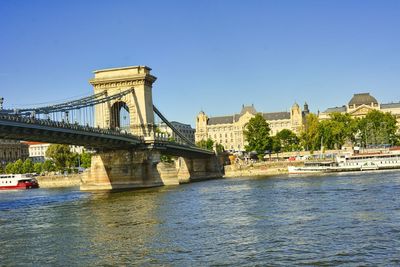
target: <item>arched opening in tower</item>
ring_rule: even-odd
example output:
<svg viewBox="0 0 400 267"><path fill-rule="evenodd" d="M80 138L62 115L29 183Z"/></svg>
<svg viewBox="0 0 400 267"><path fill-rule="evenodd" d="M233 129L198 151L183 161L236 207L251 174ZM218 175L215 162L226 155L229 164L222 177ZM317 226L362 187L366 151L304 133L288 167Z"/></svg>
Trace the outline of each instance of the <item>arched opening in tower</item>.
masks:
<svg viewBox="0 0 400 267"><path fill-rule="evenodd" d="M130 132L130 117L129 108L126 104L126 103L122 101L117 101L119 102L114 103L111 108L111 112L110 125L112 129L114 129L122 131Z"/></svg>

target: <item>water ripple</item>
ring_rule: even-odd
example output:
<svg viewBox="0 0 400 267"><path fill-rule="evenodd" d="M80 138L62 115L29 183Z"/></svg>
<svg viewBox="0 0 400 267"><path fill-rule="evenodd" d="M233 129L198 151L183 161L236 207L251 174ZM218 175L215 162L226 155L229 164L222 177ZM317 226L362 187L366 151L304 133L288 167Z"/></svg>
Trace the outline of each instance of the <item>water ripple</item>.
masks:
<svg viewBox="0 0 400 267"><path fill-rule="evenodd" d="M243 178L228 180L218 180L179 186L129 192L111 193L85 193L74 190L47 190L43 189L0 193L0 265L9 266L98 266L134 265L153 266L292 266L398 266L400 262L400 176L397 171L382 174L372 173L293 178L288 177L266 178Z"/></svg>

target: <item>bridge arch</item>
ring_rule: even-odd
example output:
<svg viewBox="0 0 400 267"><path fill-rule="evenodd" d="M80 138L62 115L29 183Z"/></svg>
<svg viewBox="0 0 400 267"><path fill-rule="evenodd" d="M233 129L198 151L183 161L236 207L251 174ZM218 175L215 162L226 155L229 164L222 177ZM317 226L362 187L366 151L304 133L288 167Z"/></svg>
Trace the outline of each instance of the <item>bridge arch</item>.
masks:
<svg viewBox="0 0 400 267"><path fill-rule="evenodd" d="M119 129L124 130L128 132L130 132L130 126L131 122L130 115L130 109L126 102L120 100L113 103L110 109L110 128L113 129Z"/></svg>

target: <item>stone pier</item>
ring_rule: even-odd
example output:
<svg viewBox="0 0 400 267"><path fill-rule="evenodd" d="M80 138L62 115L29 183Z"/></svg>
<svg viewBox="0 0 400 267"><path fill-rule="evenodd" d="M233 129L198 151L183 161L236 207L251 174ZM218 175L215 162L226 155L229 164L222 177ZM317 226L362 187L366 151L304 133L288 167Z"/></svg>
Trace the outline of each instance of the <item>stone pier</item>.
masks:
<svg viewBox="0 0 400 267"><path fill-rule="evenodd" d="M168 163L160 162L160 153L156 150L148 150L140 151L133 150L119 150L103 152L99 152L92 156L92 163L90 171L82 178L81 190L89 191L96 190L111 190L134 189L167 185L178 185L182 183L186 183L222 177L221 169L219 165L216 157L205 158L201 159L178 158L174 163Z"/></svg>

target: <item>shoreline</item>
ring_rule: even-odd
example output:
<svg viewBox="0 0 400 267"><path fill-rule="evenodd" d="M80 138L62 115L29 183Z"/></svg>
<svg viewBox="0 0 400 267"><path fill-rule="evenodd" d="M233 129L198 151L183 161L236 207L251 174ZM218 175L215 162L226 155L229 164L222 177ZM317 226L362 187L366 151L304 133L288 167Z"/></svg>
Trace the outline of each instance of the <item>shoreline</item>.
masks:
<svg viewBox="0 0 400 267"><path fill-rule="evenodd" d="M38 181L40 189L41 188L60 188L75 187L79 187L81 183L81 180L82 174L74 174L70 175L59 175L43 176L39 176L35 177Z"/></svg>
<svg viewBox="0 0 400 267"><path fill-rule="evenodd" d="M234 178L250 176L268 176L283 175L288 174L288 166L304 166L304 161L296 161L292 162L284 161L279 161L277 162L264 162L248 164L244 165L245 164L238 164L228 165L224 166L224 178Z"/></svg>

